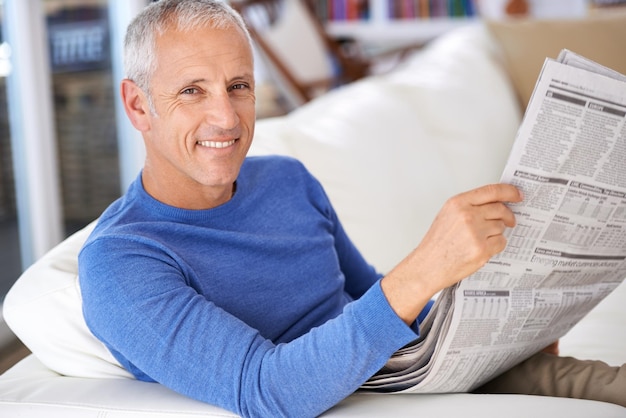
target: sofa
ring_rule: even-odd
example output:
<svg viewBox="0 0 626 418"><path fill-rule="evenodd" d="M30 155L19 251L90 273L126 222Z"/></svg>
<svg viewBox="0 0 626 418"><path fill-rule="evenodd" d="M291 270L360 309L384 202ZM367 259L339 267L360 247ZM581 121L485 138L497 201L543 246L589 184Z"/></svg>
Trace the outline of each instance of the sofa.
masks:
<svg viewBox="0 0 626 418"><path fill-rule="evenodd" d="M385 273L417 244L444 201L452 195L477 186L498 181L522 117L527 91L521 90L523 84L513 76L515 54L511 55L504 42L512 31L534 31L523 25L494 25L477 22L447 33L412 55L390 73L371 76L324 95L286 115L258 121L251 154L283 154L298 157L323 184L347 232L369 261ZM233 413L186 398L158 384L135 381L88 331L82 318L77 276L77 253L94 223L68 238L29 268L18 280L4 301L4 316L9 326L33 353L0 376L0 417L117 417L232 417ZM373 394L358 391L325 413L323 417L483 417L626 417L626 408L598 401L521 395L500 395L460 393L407 395ZM622 284L565 336L560 341L562 355L602 360L615 365L626 363L626 284ZM535 80L545 52L531 50L535 56ZM577 48L554 41L557 47ZM613 26L626 28L624 19ZM613 40L617 47L623 37ZM603 22L599 26L603 28L612 27Z"/></svg>

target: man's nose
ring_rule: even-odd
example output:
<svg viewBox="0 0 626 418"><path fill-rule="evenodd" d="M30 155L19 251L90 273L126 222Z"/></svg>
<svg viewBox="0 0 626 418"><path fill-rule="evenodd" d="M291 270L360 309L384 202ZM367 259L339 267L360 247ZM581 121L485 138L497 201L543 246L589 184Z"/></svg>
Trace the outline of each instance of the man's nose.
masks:
<svg viewBox="0 0 626 418"><path fill-rule="evenodd" d="M228 91L212 96L206 114L207 121L212 125L225 130L229 130L235 128L239 122L239 117L228 93Z"/></svg>

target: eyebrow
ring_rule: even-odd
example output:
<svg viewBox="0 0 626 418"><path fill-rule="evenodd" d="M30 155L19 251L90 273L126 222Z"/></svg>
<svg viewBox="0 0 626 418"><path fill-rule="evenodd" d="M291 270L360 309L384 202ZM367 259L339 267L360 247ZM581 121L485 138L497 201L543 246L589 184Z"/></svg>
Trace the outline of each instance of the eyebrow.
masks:
<svg viewBox="0 0 626 418"><path fill-rule="evenodd" d="M253 81L254 79L254 75L249 73L244 73L244 74L233 77L227 80L228 83L235 82L233 81L240 80ZM210 81L210 79L204 78L195 78L180 84L186 85L191 84L195 84Z"/></svg>
<svg viewBox="0 0 626 418"><path fill-rule="evenodd" d="M241 79L248 81L250 81L254 80L254 75L249 73L244 73L244 74L234 77L228 81L231 82Z"/></svg>

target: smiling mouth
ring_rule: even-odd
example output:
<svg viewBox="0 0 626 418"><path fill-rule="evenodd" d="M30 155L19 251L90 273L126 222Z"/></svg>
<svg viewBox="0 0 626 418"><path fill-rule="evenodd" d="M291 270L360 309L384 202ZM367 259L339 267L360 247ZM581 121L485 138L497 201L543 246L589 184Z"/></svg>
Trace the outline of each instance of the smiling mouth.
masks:
<svg viewBox="0 0 626 418"><path fill-rule="evenodd" d="M235 144L236 140L237 139L232 139L234 140L226 141L197 141L197 144L204 147L213 148L219 148L217 149L229 147Z"/></svg>

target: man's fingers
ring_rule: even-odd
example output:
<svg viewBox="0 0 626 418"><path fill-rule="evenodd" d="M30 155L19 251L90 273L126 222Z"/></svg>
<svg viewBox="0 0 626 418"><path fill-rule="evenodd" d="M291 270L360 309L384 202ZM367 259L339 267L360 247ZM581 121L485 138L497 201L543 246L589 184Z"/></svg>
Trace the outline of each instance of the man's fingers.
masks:
<svg viewBox="0 0 626 418"><path fill-rule="evenodd" d="M503 203L491 203L482 206L482 215L485 220L502 220L505 226L510 227L514 227L516 223L515 216L513 212Z"/></svg>
<svg viewBox="0 0 626 418"><path fill-rule="evenodd" d="M492 235L487 238L488 251L491 256L499 253L505 249L507 243L507 239L501 233L496 235Z"/></svg>
<svg viewBox="0 0 626 418"><path fill-rule="evenodd" d="M503 235L504 231L505 231L506 227L505 223L501 220L491 220L489 221L485 221L483 229L483 234L485 238L487 238L498 235Z"/></svg>
<svg viewBox="0 0 626 418"><path fill-rule="evenodd" d="M470 204L477 206L495 202L518 202L522 200L522 195L518 188L512 185L506 184L490 184L469 191L462 194Z"/></svg>

